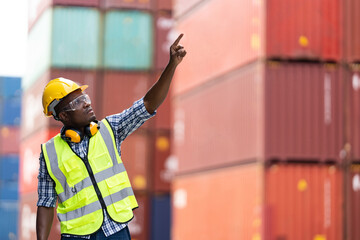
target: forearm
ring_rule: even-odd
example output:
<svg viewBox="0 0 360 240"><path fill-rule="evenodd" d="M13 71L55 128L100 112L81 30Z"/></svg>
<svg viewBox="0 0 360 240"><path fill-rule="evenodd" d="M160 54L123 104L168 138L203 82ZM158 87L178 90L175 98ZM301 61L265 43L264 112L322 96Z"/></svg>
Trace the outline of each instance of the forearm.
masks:
<svg viewBox="0 0 360 240"><path fill-rule="evenodd" d="M50 207L38 207L37 211L36 226L37 240L47 240L50 232L53 220L54 214L54 208Z"/></svg>
<svg viewBox="0 0 360 240"><path fill-rule="evenodd" d="M148 112L151 114L158 108L165 99L169 90L170 85L177 65L171 61L170 61L161 75L159 79L150 89L146 94L144 97L144 104Z"/></svg>

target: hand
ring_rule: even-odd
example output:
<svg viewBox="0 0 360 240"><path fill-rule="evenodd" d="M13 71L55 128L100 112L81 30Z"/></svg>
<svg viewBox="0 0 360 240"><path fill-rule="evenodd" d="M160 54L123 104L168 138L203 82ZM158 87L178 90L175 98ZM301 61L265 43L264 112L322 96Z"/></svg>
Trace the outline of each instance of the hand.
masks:
<svg viewBox="0 0 360 240"><path fill-rule="evenodd" d="M172 63L176 66L181 62L183 58L186 54L186 51L182 45L179 45L180 40L183 36L185 34L180 34L179 36L171 46L170 49L170 63Z"/></svg>

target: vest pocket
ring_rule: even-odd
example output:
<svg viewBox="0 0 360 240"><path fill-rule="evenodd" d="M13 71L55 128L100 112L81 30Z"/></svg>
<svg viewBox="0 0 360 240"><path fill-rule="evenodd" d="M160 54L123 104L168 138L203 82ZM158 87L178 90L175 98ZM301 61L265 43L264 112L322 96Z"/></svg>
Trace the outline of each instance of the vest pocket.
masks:
<svg viewBox="0 0 360 240"><path fill-rule="evenodd" d="M66 173L65 173L67 180L69 183L69 184L73 186L82 180L88 175L84 169L85 166L83 165L84 166L80 165L83 164L77 157L73 157L69 159L68 158L65 162L64 160L63 163Z"/></svg>
<svg viewBox="0 0 360 240"><path fill-rule="evenodd" d="M104 170L108 168L112 167L113 164L111 159L107 151L104 151L103 153L96 155L92 156L90 162L92 167L94 167L94 173L103 171Z"/></svg>

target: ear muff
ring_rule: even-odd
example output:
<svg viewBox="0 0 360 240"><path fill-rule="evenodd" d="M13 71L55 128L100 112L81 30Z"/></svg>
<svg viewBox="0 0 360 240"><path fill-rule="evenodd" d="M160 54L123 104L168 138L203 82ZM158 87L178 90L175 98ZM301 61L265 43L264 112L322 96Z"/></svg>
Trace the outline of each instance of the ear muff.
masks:
<svg viewBox="0 0 360 240"><path fill-rule="evenodd" d="M61 132L61 137L65 140L69 142L80 143L83 138L83 134L77 130L75 129L70 128L66 129L62 129L64 130ZM87 126L85 127L84 131L87 136L91 137L97 133L99 128L99 126L96 122L92 122Z"/></svg>

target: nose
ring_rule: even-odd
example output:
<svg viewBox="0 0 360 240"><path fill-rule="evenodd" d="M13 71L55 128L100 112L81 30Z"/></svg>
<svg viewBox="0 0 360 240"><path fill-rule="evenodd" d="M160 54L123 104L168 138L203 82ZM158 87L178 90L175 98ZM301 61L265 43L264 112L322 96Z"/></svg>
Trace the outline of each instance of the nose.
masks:
<svg viewBox="0 0 360 240"><path fill-rule="evenodd" d="M91 104L89 102L85 101L83 103L83 107L86 108L90 106Z"/></svg>

